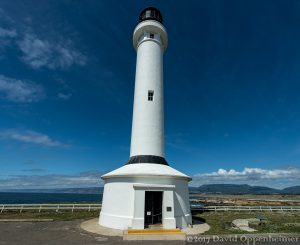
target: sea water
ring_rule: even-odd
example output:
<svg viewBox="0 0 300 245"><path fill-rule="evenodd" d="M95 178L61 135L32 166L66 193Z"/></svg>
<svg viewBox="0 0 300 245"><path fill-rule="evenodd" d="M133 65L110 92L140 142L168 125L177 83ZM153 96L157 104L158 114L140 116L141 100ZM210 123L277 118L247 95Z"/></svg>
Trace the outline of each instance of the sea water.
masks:
<svg viewBox="0 0 300 245"><path fill-rule="evenodd" d="M56 203L83 203L81 202L90 203L101 203L102 199L102 194L88 194L54 193L26 193L4 192L0 192L0 204L33 204Z"/></svg>

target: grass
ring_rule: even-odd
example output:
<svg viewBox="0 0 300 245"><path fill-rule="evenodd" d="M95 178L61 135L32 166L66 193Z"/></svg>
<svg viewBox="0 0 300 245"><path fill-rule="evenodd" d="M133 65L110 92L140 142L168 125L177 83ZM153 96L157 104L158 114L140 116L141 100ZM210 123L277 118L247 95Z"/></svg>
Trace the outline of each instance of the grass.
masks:
<svg viewBox="0 0 300 245"><path fill-rule="evenodd" d="M3 219L52 219L56 221L70 220L83 219L95 218L99 216L99 211L83 211L83 210L71 212L72 211L67 211L63 210L65 211L54 212L56 211L41 211L40 213L36 211L24 211L21 213L14 211L7 211L0 214L0 220Z"/></svg>
<svg viewBox="0 0 300 245"><path fill-rule="evenodd" d="M300 213L284 212L261 212L257 213L253 212L234 212L214 212L194 213L193 215L201 221L208 223L211 227L211 229L205 233L210 235L225 234L237 234L242 233L244 234L248 232L236 230L231 229L231 224L233 220L237 219L241 219L256 218L262 215L266 220L264 225L248 225L252 228L256 229L257 231L252 233L300 233Z"/></svg>

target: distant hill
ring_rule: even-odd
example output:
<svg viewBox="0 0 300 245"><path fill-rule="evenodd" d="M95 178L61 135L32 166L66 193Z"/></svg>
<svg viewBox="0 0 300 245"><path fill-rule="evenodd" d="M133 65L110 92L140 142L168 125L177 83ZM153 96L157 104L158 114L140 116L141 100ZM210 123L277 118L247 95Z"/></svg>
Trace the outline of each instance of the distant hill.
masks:
<svg viewBox="0 0 300 245"><path fill-rule="evenodd" d="M229 184L211 184L207 185L203 185L197 188L193 188L192 191L194 192L196 191L200 193L213 194L223 194L236 195L255 194L259 195L264 194L266 195L271 194L300 194L300 186L289 187L281 190L273 188L258 186L252 186L244 184L243 185Z"/></svg>
<svg viewBox="0 0 300 245"><path fill-rule="evenodd" d="M295 194L300 194L300 186L292 186L294 187L289 187L282 190L281 191L282 194L292 194L297 195Z"/></svg>
<svg viewBox="0 0 300 245"><path fill-rule="evenodd" d="M281 190L273 188L258 186L252 186L244 184L243 185L231 184L211 184L207 185L203 185L199 187L189 187L190 193L214 194L242 195L249 194L263 195L274 194L297 195L300 195L300 186L295 186L286 188ZM72 188L50 189L26 189L4 190L0 190L0 192L11 192L34 193L61 193L84 194L103 194L103 187L88 187L86 188Z"/></svg>

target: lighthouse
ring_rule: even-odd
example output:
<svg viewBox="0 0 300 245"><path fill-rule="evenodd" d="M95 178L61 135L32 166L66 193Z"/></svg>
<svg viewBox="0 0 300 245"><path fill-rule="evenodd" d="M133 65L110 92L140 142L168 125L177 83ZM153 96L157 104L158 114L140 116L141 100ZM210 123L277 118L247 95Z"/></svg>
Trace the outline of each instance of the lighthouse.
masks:
<svg viewBox="0 0 300 245"><path fill-rule="evenodd" d="M153 225L160 224L164 229L185 228L192 223L189 200L188 183L191 178L168 165L164 151L164 92L163 69L163 55L168 45L168 38L166 29L163 24L163 17L158 9L150 7L143 10L139 17L139 22L133 31L133 45L137 53L133 111L130 156L127 164L100 177L104 180L104 188L102 204L99 220L99 224L105 227L124 230L129 229L144 229Z"/></svg>

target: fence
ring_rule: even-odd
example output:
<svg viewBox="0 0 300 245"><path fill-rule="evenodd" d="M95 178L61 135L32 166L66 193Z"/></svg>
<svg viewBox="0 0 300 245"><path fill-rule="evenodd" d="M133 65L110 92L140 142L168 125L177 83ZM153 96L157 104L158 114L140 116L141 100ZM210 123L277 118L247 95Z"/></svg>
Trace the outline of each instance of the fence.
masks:
<svg viewBox="0 0 300 245"><path fill-rule="evenodd" d="M42 210L47 211L54 210L57 212L61 210L71 210L72 212L76 210L83 210L87 211L100 210L101 206L101 204L0 204L0 213L4 212L5 211L17 211L21 212L27 210L35 210L39 212L44 211Z"/></svg>
<svg viewBox="0 0 300 245"><path fill-rule="evenodd" d="M41 212L42 211L50 211L52 210L57 212L63 210L71 210L72 212L80 210L90 211L99 210L101 209L101 204L0 204L0 213L3 213L5 211L15 211L22 212L28 210ZM191 210L194 211L239 211L237 212L244 211L269 211L273 212L278 211L287 212L285 211L300 212L300 206L203 206L191 205Z"/></svg>
<svg viewBox="0 0 300 245"><path fill-rule="evenodd" d="M270 212L277 211L300 211L300 206L211 206L195 207L191 206L192 211L193 210L208 211L216 211L214 212L221 211L250 211L248 212L255 211L272 211Z"/></svg>

